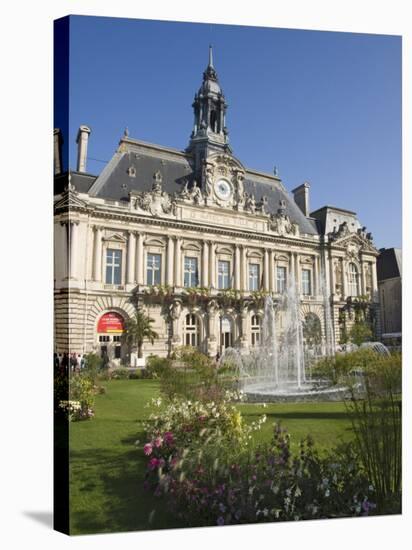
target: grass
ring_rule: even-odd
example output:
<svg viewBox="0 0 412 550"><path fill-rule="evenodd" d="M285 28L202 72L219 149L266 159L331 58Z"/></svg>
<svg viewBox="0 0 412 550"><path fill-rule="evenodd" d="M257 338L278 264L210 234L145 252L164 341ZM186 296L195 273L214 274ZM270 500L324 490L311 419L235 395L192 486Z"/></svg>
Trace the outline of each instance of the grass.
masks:
<svg viewBox="0 0 412 550"><path fill-rule="evenodd" d="M95 416L92 420L70 424L70 489L71 507L70 528L71 534L114 532L179 527L179 524L166 507L162 499L158 499L142 489L146 462L141 449L136 448L135 441L139 440L144 444L141 422L150 412L144 406L149 399L159 394L158 382L151 380L115 380L103 383L107 390L105 394L96 396ZM270 440L273 422L280 420L283 426L287 427L292 439L292 449L306 435L311 434L320 448L329 448L350 436L350 423L345 413L344 403L284 403L270 404L265 408L255 404L243 404L239 406L247 422L255 420L264 413L269 418L261 431L255 433L259 440Z"/></svg>

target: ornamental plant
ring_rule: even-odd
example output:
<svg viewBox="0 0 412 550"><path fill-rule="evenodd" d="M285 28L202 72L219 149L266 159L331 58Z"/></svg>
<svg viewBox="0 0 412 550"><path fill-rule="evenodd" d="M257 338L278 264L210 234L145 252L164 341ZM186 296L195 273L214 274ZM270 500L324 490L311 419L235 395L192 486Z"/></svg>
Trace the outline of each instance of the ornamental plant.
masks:
<svg viewBox="0 0 412 550"><path fill-rule="evenodd" d="M374 491L366 476L360 473L358 459L348 447L322 459L309 438L302 442L298 454L292 455L290 448L290 438L286 430L279 426L275 425L272 442L255 447L251 439L251 430L260 428L263 418L255 426L248 428L243 425L240 413L235 416L234 411L225 407L214 410L197 403L181 403L163 409L162 417L170 418L166 423L158 417L152 417L147 426L150 439L144 446L143 451L148 458L146 481L146 488L153 490L156 495L167 499L176 515L188 526L232 524L367 515L375 512ZM200 422L199 413L206 414L206 418ZM222 411L224 420L221 425L219 418ZM155 406L163 406L159 400Z"/></svg>

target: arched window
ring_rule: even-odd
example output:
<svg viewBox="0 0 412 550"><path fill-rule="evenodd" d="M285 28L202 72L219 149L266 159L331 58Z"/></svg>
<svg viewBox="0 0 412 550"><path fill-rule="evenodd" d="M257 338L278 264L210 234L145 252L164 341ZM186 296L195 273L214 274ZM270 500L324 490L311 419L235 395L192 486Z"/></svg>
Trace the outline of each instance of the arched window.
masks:
<svg viewBox="0 0 412 550"><path fill-rule="evenodd" d="M255 346L259 345L261 336L261 320L259 316L254 314L251 318L251 346Z"/></svg>
<svg viewBox="0 0 412 550"><path fill-rule="evenodd" d="M223 316L220 320L220 341L221 351L229 347L232 347L232 323L229 317Z"/></svg>
<svg viewBox="0 0 412 550"><path fill-rule="evenodd" d="M193 314L187 314L185 318L185 345L187 346L198 347L200 338L199 322L197 317Z"/></svg>
<svg viewBox="0 0 412 550"><path fill-rule="evenodd" d="M359 277L358 270L355 264L350 262L349 267L349 296L358 296L359 294Z"/></svg>

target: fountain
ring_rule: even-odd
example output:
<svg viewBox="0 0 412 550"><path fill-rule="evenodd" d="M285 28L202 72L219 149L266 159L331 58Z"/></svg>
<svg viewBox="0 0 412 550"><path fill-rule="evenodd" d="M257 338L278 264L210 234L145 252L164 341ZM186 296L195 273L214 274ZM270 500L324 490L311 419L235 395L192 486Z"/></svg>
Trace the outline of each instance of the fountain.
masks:
<svg viewBox="0 0 412 550"><path fill-rule="evenodd" d="M302 322L299 309L300 301L295 281L292 274L287 288L279 301L275 304L271 296L266 296L265 301L260 344L247 355L242 355L238 350L231 348L226 349L220 360L221 364L227 361L235 364L238 370L241 389L246 393L249 401L298 401L321 400L340 400L346 390L342 388L335 388L326 387L322 381L308 379L306 371ZM323 347L325 356L333 353L333 346L329 335L331 327L327 326L326 331L327 338ZM327 299L325 304L329 317L325 316L325 323L331 323ZM323 288L324 295L326 296L325 288Z"/></svg>

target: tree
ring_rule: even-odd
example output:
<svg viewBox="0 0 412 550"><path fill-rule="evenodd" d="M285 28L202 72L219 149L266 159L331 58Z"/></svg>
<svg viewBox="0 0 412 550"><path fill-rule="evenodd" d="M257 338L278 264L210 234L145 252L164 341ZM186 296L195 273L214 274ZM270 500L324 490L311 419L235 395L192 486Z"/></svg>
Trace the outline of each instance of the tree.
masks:
<svg viewBox="0 0 412 550"><path fill-rule="evenodd" d="M355 322L350 331L350 338L352 342L359 346L362 342L370 341L373 335L372 331L368 323L364 321L355 321Z"/></svg>
<svg viewBox="0 0 412 550"><path fill-rule="evenodd" d="M125 330L123 334L123 339L125 343L131 347L137 347L138 353L138 357L142 358L142 347L145 339L149 340L153 346L153 344L155 339L159 337L157 332L152 329L151 325L154 321L154 319L150 318L145 312L140 309L136 309L134 317L129 318L125 323Z"/></svg>

